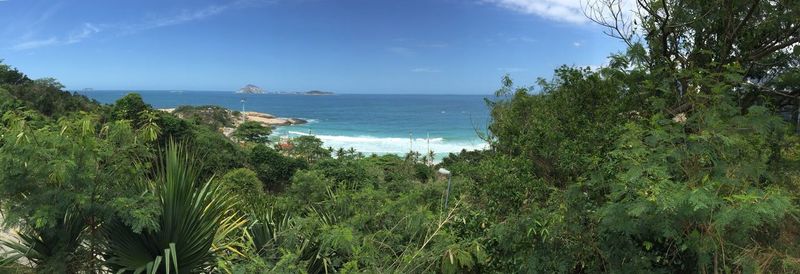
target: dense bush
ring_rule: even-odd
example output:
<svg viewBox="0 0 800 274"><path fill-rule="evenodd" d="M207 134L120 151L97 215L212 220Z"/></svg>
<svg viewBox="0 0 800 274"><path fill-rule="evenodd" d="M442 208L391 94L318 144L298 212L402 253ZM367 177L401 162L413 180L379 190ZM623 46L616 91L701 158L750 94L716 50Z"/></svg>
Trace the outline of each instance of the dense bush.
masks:
<svg viewBox="0 0 800 274"><path fill-rule="evenodd" d="M198 106L188 106L186 105L177 107L172 113L184 119L192 121L197 124L207 126L214 130L216 130L222 127L233 127L236 118L233 112L219 106L208 105Z"/></svg>
<svg viewBox="0 0 800 274"><path fill-rule="evenodd" d="M298 169L304 168L308 165L304 160L285 156L276 150L263 145L256 145L250 152L248 158L248 162L252 170L256 172L259 179L263 182L266 189L273 192L283 190L290 181L291 178Z"/></svg>

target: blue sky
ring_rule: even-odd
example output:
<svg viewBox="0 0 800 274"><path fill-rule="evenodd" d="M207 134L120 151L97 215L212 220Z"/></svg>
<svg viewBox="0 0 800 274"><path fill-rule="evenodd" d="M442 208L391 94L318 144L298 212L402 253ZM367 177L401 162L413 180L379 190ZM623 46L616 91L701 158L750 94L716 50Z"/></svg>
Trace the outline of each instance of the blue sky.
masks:
<svg viewBox="0 0 800 274"><path fill-rule="evenodd" d="M501 76L508 72L518 83L531 84L538 77L550 78L554 69L561 65L596 66L603 64L610 53L621 50L622 44L604 35L602 29L582 17L580 0L346 0L106 1L0 0L0 59L35 78L54 77L71 89L156 90L235 90L246 84L254 84L271 91L303 91L315 89L346 93L489 94L498 88Z"/></svg>

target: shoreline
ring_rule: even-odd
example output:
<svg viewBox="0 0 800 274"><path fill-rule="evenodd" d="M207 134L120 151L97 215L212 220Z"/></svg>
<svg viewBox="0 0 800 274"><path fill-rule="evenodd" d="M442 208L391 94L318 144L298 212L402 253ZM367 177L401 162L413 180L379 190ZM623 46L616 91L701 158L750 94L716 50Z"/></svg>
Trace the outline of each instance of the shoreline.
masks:
<svg viewBox="0 0 800 274"><path fill-rule="evenodd" d="M265 126L275 127L282 126L306 124L308 121L300 118L282 117L278 117L272 114L252 111L238 112L239 115L233 114L237 111L227 109L228 113L234 118L234 126L237 126L245 121L253 121L258 122ZM161 111L174 114L175 108L160 108L159 111Z"/></svg>

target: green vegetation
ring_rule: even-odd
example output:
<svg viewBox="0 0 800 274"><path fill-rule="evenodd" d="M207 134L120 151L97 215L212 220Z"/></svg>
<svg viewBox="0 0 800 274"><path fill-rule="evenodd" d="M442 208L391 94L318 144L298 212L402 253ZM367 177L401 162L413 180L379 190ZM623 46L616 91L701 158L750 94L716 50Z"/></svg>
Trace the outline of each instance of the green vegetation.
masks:
<svg viewBox="0 0 800 274"><path fill-rule="evenodd" d="M204 105L202 106L179 106L172 112L177 116L195 123L205 125L212 129L217 130L223 127L233 127L235 118L241 114L238 112L232 112L229 110L219 106L209 105Z"/></svg>
<svg viewBox="0 0 800 274"><path fill-rule="evenodd" d="M261 124L261 123L253 121L245 121L240 124L233 133L233 136L240 140L245 142L260 143L269 143L269 136L272 132L272 129Z"/></svg>
<svg viewBox="0 0 800 274"><path fill-rule="evenodd" d="M608 66L598 69L559 67L552 80L541 79L535 87L518 87L506 76L495 98L487 101L492 118L486 137L491 149L453 154L434 167L421 154L366 156L352 150L332 151L311 135L272 147L262 140L265 128L240 127L235 136L248 142L237 145L217 130L232 125L227 111L213 107L185 107L173 114L155 111L134 93L106 106L66 92L53 80L32 80L9 66L0 66L0 199L4 227L13 229L17 238L4 241L3 269L23 273L167 272L284 273L652 273L800 273L800 137L797 133L800 110L800 28L800 3L793 1L735 0L722 4L702 1L639 1L641 16L628 22L612 0L592 4L588 13L629 46L626 52L611 55ZM453 173L449 210L443 207L447 179L433 172L443 166Z"/></svg>

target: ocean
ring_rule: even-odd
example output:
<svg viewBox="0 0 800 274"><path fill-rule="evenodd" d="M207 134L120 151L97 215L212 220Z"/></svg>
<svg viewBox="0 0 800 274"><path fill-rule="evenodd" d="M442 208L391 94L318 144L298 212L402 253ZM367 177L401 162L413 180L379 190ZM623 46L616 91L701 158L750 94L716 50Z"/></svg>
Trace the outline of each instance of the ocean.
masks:
<svg viewBox="0 0 800 274"><path fill-rule="evenodd" d="M244 99L244 110L267 113L282 117L300 118L308 120L309 124L277 127L272 134L276 137L292 137L311 134L321 139L327 147L348 149L353 148L366 154L404 154L411 150L425 154L430 150L440 159L449 153L486 148L487 144L479 138L479 132L486 133L489 119L489 111L483 100L489 96L475 95L387 95L365 94L341 94L325 96L316 96L277 94L237 94L233 92L197 91L139 91L144 101L156 108L171 108L181 105L219 105L230 109L241 110ZM112 103L129 92L123 91L81 91L80 93L104 103Z"/></svg>

